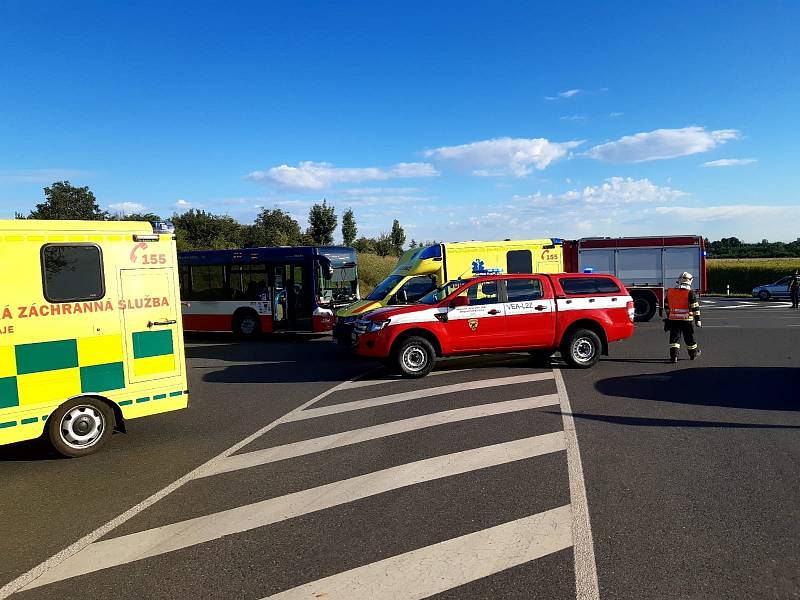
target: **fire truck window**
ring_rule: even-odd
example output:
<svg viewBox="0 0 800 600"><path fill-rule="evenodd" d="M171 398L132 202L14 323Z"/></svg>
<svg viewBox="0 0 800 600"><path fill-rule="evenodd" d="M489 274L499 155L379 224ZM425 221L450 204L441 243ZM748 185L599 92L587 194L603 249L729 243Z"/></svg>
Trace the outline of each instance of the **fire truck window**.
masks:
<svg viewBox="0 0 800 600"><path fill-rule="evenodd" d="M104 296L104 281L102 259L100 248L93 245L67 245L54 244L44 246L41 253L44 295L48 302L64 302L98 300Z"/></svg>
<svg viewBox="0 0 800 600"><path fill-rule="evenodd" d="M536 300L542 298L543 294L541 282L537 279L510 279L506 281L507 289L508 302L523 302Z"/></svg>
<svg viewBox="0 0 800 600"><path fill-rule="evenodd" d="M528 250L517 250L507 252L507 272L514 274L520 273L525 274L533 272L532 253Z"/></svg>

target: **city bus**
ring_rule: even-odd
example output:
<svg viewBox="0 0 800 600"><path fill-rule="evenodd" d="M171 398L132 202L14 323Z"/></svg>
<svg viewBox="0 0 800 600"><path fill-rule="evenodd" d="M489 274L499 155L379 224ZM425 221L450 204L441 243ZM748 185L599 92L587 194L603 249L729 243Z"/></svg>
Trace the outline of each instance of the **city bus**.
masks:
<svg viewBox="0 0 800 600"><path fill-rule="evenodd" d="M0 279L3 283L0 307L0 445L44 437L60 455L78 457L93 453L106 443L114 431L125 431L128 420L186 408L188 402L183 337L178 308L178 277L175 236L168 223L37 220L0 220Z"/></svg>
<svg viewBox="0 0 800 600"><path fill-rule="evenodd" d="M252 338L262 333L283 332L310 333L327 333L333 329L335 310L359 299L358 277L356 252L353 248L336 246L300 246L296 247L270 247L221 250L186 251L178 254L183 321L185 331L208 332L232 332L243 338Z"/></svg>

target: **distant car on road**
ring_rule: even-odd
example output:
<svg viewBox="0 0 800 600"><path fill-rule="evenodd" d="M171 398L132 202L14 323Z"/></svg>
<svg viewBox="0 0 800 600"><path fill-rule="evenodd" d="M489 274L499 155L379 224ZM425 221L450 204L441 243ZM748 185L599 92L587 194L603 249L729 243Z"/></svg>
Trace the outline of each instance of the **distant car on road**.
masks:
<svg viewBox="0 0 800 600"><path fill-rule="evenodd" d="M790 276L786 276L773 283L755 287L752 291L752 297L766 301L773 299L789 299L790 297L788 287Z"/></svg>

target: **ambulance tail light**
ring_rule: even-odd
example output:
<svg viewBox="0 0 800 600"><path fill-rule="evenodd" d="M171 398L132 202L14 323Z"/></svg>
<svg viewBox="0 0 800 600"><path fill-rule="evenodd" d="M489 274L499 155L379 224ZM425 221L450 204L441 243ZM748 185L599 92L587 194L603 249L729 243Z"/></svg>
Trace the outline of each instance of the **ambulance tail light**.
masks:
<svg viewBox="0 0 800 600"><path fill-rule="evenodd" d="M627 302L626 306L628 313L629 318L631 322L634 322L635 318L635 311L634 304L633 300L631 300Z"/></svg>

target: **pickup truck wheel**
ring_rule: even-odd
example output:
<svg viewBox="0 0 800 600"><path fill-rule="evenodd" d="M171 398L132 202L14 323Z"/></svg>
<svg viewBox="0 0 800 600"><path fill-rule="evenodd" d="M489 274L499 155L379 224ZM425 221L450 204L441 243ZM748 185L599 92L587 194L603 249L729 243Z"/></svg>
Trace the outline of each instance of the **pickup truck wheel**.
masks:
<svg viewBox="0 0 800 600"><path fill-rule="evenodd" d="M602 344L600 338L593 331L586 329L578 329L572 333L562 346L561 352L563 357L571 366L579 368L588 368L596 364L602 351Z"/></svg>
<svg viewBox="0 0 800 600"><path fill-rule="evenodd" d="M434 367L436 355L434 348L429 341L421 337L412 336L400 342L395 351L393 363L402 376L410 378L418 378L426 376Z"/></svg>

